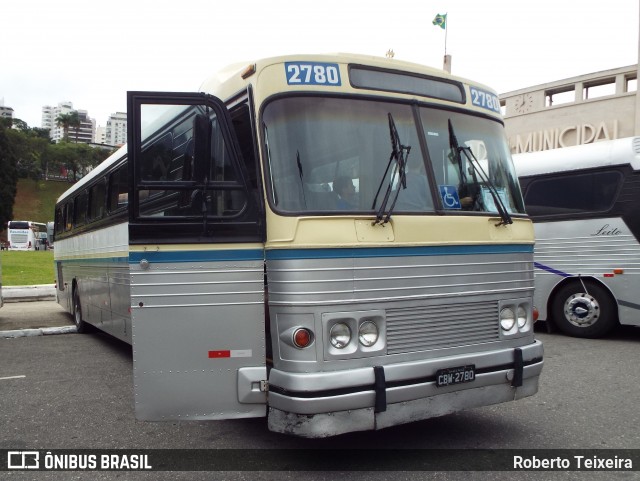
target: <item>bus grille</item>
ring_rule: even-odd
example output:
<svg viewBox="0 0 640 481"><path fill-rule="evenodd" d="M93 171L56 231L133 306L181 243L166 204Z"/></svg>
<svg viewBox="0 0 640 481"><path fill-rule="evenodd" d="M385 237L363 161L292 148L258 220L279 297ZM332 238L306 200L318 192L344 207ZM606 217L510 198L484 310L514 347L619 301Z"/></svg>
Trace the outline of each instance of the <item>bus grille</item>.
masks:
<svg viewBox="0 0 640 481"><path fill-rule="evenodd" d="M494 301L477 303L428 306L388 309L386 315L387 340L388 354L397 354L420 351L441 349L499 341L498 313L498 303Z"/></svg>

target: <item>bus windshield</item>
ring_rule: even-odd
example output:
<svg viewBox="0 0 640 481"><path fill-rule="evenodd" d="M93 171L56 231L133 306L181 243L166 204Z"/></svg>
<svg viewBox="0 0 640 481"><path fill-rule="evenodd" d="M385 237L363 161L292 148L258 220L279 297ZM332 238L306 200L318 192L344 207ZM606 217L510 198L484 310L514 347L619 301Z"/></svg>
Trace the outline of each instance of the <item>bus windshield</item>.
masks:
<svg viewBox="0 0 640 481"><path fill-rule="evenodd" d="M339 211L371 215L380 207L384 197L380 190L390 189L395 213L433 213L439 206L448 211L498 212L496 200L501 202L509 213L524 214L524 205L501 124L489 119L446 110L424 107L418 107L421 125L417 125L412 106L381 101L312 97L294 97L273 101L264 110L263 125L269 165L270 201L279 212L308 212L334 214ZM403 152L403 166L391 160L398 148L394 140L395 131ZM460 150L451 146L449 123L453 126ZM420 139L425 138L428 153L422 152ZM395 128L390 128L390 116Z"/></svg>

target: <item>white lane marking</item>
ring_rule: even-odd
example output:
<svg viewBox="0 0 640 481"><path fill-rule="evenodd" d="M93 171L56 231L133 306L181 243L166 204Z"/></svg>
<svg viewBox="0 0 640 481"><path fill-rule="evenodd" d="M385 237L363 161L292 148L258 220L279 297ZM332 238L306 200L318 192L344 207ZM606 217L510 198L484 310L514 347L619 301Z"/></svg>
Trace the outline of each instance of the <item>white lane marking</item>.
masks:
<svg viewBox="0 0 640 481"><path fill-rule="evenodd" d="M15 379L26 378L26 375L18 375L16 376L0 377L0 381L7 380Z"/></svg>

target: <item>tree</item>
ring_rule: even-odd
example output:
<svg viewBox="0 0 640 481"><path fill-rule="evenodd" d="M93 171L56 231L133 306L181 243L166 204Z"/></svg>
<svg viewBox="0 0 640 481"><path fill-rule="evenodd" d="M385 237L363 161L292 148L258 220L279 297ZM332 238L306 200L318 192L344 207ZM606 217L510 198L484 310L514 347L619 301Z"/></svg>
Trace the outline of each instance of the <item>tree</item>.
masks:
<svg viewBox="0 0 640 481"><path fill-rule="evenodd" d="M27 133L13 129L8 129L5 133L12 147L15 160L15 166L17 170L17 174L19 178L30 178L37 181L41 177L40 164L40 157L39 152L35 149L30 137Z"/></svg>
<svg viewBox="0 0 640 481"><path fill-rule="evenodd" d="M14 144L15 139L10 138L7 134L11 129L11 119L0 119L0 225L5 226L8 221L12 219L13 215L13 205L16 193L17 185L17 176L16 165L17 161L16 154L16 147Z"/></svg>
<svg viewBox="0 0 640 481"><path fill-rule="evenodd" d="M67 142L61 142L61 143L50 145L44 155L51 171L57 166L63 171L67 171L67 180L70 182L75 182L109 156L113 152L105 150L94 148L86 144L80 143L76 144Z"/></svg>
<svg viewBox="0 0 640 481"><path fill-rule="evenodd" d="M70 114L59 114L55 120L57 126L63 128L63 140L68 142L68 134L72 119Z"/></svg>
<svg viewBox="0 0 640 481"><path fill-rule="evenodd" d="M70 127L74 128L75 134L75 143L78 143L78 139L79 129L81 125L81 121L79 117L79 115L77 111L73 111L68 114L69 116L69 127Z"/></svg>
<svg viewBox="0 0 640 481"><path fill-rule="evenodd" d="M50 129L34 127L30 129L30 132L34 137L46 140L49 143L51 143L50 133Z"/></svg>
<svg viewBox="0 0 640 481"><path fill-rule="evenodd" d="M28 124L24 121L20 119L14 118L12 121L13 128L25 132L29 131L29 129Z"/></svg>

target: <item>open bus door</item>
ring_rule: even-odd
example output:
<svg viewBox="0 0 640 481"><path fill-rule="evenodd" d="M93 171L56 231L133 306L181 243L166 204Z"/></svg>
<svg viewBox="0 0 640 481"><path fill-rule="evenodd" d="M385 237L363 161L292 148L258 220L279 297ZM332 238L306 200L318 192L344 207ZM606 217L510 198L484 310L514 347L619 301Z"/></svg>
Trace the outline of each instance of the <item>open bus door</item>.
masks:
<svg viewBox="0 0 640 481"><path fill-rule="evenodd" d="M259 417L266 415L266 396L264 276L264 238L261 208L249 182L227 110L219 99L203 94L128 92L129 232L129 258L131 298L131 314L136 418L143 420L190 420Z"/></svg>

